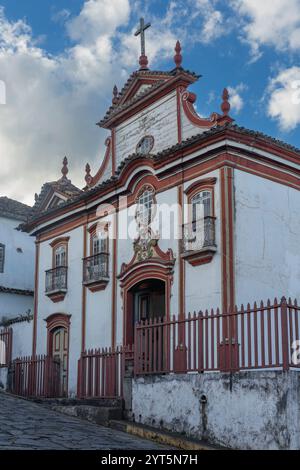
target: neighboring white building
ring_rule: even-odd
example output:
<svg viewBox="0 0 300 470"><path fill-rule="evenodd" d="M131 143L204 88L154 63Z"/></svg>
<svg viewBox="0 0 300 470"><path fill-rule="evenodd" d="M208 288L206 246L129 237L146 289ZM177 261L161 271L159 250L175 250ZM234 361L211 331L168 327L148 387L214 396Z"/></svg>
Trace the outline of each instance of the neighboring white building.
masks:
<svg viewBox="0 0 300 470"><path fill-rule="evenodd" d="M3 318L10 319L26 314L30 310L33 314L34 274L34 265L35 247L34 240L27 234L18 229L20 224L26 222L31 211L30 207L17 201L4 197L0 197L0 324Z"/></svg>

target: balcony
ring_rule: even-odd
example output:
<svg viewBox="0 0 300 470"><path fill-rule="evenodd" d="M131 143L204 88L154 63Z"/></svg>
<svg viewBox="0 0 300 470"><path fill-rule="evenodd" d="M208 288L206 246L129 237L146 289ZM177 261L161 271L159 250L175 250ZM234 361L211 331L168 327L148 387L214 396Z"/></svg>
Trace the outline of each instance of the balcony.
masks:
<svg viewBox="0 0 300 470"><path fill-rule="evenodd" d="M58 302L64 299L67 291L67 276L68 268L65 266L61 266L46 271L46 283L45 292L48 297L54 302Z"/></svg>
<svg viewBox="0 0 300 470"><path fill-rule="evenodd" d="M203 264L209 263L212 259L216 251L215 236L215 217L205 217L205 218L183 225L182 252L181 257L187 260L191 265L196 266Z"/></svg>
<svg viewBox="0 0 300 470"><path fill-rule="evenodd" d="M85 285L93 292L101 290L104 290L109 281L109 253L100 253L83 259L83 284Z"/></svg>

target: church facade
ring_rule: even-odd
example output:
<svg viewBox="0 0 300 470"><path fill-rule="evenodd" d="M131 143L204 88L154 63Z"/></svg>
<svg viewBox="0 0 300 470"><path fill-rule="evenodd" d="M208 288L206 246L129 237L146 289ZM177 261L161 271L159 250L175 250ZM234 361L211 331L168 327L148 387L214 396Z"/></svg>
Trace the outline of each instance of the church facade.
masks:
<svg viewBox="0 0 300 470"><path fill-rule="evenodd" d="M84 190L76 189L67 177L68 168L65 160L62 178L37 200L34 215L25 228L36 239L36 259L33 354L53 354L54 344L64 364L65 393L75 395L77 385L77 362L82 352L90 349L134 344L134 324L146 319L184 317L190 312L219 307L223 313L235 305L284 295L299 298L300 263L299 256L300 223L298 215L300 200L299 151L264 135L238 127L229 115L230 108L228 92L224 90L221 103L221 113L213 112L209 118L199 117L194 108L196 97L188 88L200 77L183 69L180 44L176 43L175 68L171 72L149 70L145 54L140 57L140 69L132 74L120 92L114 87L111 107L98 125L108 131L104 159L93 176L87 163Z"/></svg>

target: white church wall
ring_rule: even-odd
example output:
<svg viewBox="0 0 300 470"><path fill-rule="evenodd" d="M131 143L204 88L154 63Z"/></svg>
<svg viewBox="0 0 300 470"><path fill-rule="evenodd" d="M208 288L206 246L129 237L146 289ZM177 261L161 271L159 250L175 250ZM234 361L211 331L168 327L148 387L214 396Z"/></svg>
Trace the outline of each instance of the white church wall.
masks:
<svg viewBox="0 0 300 470"><path fill-rule="evenodd" d="M104 347L111 347L112 332L111 334L112 317L111 319L112 311L111 305L112 303L112 274L113 252L113 240L109 239L109 282L104 290L96 292L91 292L87 287L86 292L86 349ZM101 218L101 223L109 222L112 225L112 216L108 217ZM88 238L88 248L90 241L88 236Z"/></svg>
<svg viewBox="0 0 300 470"><path fill-rule="evenodd" d="M146 135L152 135L154 138L154 146L151 152L154 154L174 145L178 142L176 112L176 92L173 91L150 106L146 109L138 113L121 124L116 129L116 147L117 165L131 154L136 152L136 147L140 139Z"/></svg>
<svg viewBox="0 0 300 470"><path fill-rule="evenodd" d="M189 120L184 111L181 103L181 124L182 140L186 140L190 137L200 134L208 130L206 129L208 128L201 127L196 125Z"/></svg>
<svg viewBox="0 0 300 470"><path fill-rule="evenodd" d="M235 201L235 272L236 300L237 304L272 299L285 295L300 299L300 256L299 252L300 236L300 220L299 216L300 200L300 192L294 189L236 169L234 173Z"/></svg>
<svg viewBox="0 0 300 470"><path fill-rule="evenodd" d="M212 262L198 266L192 266L185 260L185 303L186 313L207 309L216 308L221 306L221 212L220 189L220 184L219 171L214 171L189 181L184 184L185 190L192 184L203 179L213 177L217 178L214 188L214 209L216 218L215 223L215 239L217 250L213 257ZM186 206L184 216L185 222L189 221L187 213L188 209ZM187 203L187 197L184 202Z"/></svg>
<svg viewBox="0 0 300 470"><path fill-rule="evenodd" d="M39 281L38 297L39 301L37 320L38 329L37 340L37 354L45 354L47 346L47 332L45 319L50 315L56 313L62 313L71 315L70 322L69 355L69 390L70 394L76 393L77 375L77 362L80 356L81 346L82 306L82 269L83 247L83 228L79 227L63 235L70 237L68 244L68 289L64 300L58 303L53 303L45 294L45 271L52 268L52 248L50 244L52 240L44 241L40 246Z"/></svg>

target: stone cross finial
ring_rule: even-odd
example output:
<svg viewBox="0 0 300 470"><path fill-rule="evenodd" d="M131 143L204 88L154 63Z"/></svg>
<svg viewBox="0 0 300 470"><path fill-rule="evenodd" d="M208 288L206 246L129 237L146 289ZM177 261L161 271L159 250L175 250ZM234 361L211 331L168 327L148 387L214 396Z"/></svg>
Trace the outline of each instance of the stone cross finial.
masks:
<svg viewBox="0 0 300 470"><path fill-rule="evenodd" d="M151 25L151 23L149 23L145 24L144 18L140 18L140 25L139 29L135 32L135 36L141 35L141 55L139 60L140 68L141 69L147 69L148 65L148 60L145 51L145 32Z"/></svg>

